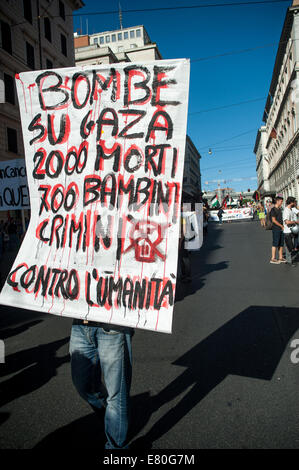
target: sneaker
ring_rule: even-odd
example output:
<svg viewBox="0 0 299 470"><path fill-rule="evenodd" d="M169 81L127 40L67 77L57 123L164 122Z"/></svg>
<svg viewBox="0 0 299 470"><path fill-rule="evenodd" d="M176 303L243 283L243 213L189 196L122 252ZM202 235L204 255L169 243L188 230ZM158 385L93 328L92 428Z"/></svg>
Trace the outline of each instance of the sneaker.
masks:
<svg viewBox="0 0 299 470"><path fill-rule="evenodd" d="M281 262L276 259L271 259L270 262L272 264L281 264L279 263Z"/></svg>
<svg viewBox="0 0 299 470"><path fill-rule="evenodd" d="M287 263L287 260L285 258L282 258L277 261L281 264L283 264Z"/></svg>

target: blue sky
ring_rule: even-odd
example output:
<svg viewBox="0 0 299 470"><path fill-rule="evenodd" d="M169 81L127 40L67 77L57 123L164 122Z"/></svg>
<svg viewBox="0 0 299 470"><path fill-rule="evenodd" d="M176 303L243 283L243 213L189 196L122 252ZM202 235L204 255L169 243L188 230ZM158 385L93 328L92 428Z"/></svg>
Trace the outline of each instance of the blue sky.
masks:
<svg viewBox="0 0 299 470"><path fill-rule="evenodd" d="M123 28L143 24L148 32L151 40L157 44L163 59L180 58L190 58L191 62L188 126L188 133L201 154L202 189L214 189L218 186L213 180L221 179L227 182L221 186L229 186L238 191L256 188L255 156L253 150L257 131L262 123L263 111L271 80L275 58L287 8L291 5L291 1L271 4L176 10L130 13L124 10L135 9L231 3L238 0L165 0L153 0L149 3L135 0L120 0L123 13ZM74 20L74 31L79 30L82 24L83 34L88 30L89 34L119 28L119 19L117 14L93 15L83 16L83 13L88 13L118 10L119 0L112 0L106 4L97 0L84 0L85 7L77 11ZM198 59L257 47L255 51L198 61ZM211 109L257 99L261 100L245 104L211 111ZM258 48L275 42L274 46ZM213 155L208 154L210 148Z"/></svg>

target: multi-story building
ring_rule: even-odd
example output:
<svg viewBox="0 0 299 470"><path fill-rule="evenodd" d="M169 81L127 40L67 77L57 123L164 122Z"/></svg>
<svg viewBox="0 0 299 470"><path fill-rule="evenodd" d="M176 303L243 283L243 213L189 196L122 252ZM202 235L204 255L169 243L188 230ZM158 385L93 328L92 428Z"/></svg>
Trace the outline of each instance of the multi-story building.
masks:
<svg viewBox="0 0 299 470"><path fill-rule="evenodd" d="M256 166L257 178L258 182L257 189L263 198L268 195L272 194L270 190L269 173L269 159L267 150L266 146L267 142L267 131L266 126L261 126L258 132L254 149L254 153L256 154Z"/></svg>
<svg viewBox="0 0 299 470"><path fill-rule="evenodd" d="M148 61L161 60L162 58L156 43L152 43L144 26L142 25L121 29L113 31L107 31L90 35L82 35L74 34L75 57L77 65L93 65L109 63L121 62L125 61L130 62Z"/></svg>
<svg viewBox="0 0 299 470"><path fill-rule="evenodd" d="M0 161L12 160L18 158L24 158L24 152L19 110L14 78L16 73L34 70L63 67L75 65L73 33L73 12L85 4L80 0L56 0L52 1L42 0L37 1L31 0L11 0L9 1L1 1L0 6L0 132Z"/></svg>
<svg viewBox="0 0 299 470"><path fill-rule="evenodd" d="M201 181L200 164L200 160L201 156L188 135L186 136L185 159L184 167L183 186L183 196L186 201L191 200L195 202L200 200L201 192Z"/></svg>
<svg viewBox="0 0 299 470"><path fill-rule="evenodd" d="M265 125L259 130L254 150L257 158L257 168L259 183L262 193L282 193L285 198L290 195L299 196L299 141L298 122L299 100L299 0L294 0L292 6L288 8L276 57L271 83L263 117Z"/></svg>

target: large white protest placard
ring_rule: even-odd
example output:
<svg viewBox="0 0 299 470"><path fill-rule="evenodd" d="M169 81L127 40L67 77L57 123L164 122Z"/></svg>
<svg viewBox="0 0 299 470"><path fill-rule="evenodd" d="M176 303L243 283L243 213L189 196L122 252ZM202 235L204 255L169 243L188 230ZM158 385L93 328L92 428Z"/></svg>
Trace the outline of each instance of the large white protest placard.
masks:
<svg viewBox="0 0 299 470"><path fill-rule="evenodd" d="M71 68L20 73L16 78L20 106L31 207L31 220L26 236L0 296L1 303L59 315L171 333L172 315L175 293L182 182L185 146L189 77L189 60L182 59L138 64L125 63L83 68Z"/></svg>
<svg viewBox="0 0 299 470"><path fill-rule="evenodd" d="M29 192L27 182L25 160L23 159L15 159L0 162L0 211L13 210L17 210L29 208Z"/></svg>

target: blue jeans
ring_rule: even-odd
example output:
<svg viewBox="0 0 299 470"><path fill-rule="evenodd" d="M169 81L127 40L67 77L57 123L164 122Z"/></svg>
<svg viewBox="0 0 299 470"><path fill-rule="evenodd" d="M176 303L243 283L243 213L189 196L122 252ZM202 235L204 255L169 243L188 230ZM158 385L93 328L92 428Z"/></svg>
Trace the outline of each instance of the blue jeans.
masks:
<svg viewBox="0 0 299 470"><path fill-rule="evenodd" d="M71 333L70 346L72 380L80 396L88 402L94 409L103 411L107 441L106 449L128 448L126 443L129 421L129 398L132 370L132 358L131 339L133 330L126 328L108 325L90 322L86 325L80 321L74 320ZM104 383L100 380L103 374Z"/></svg>

